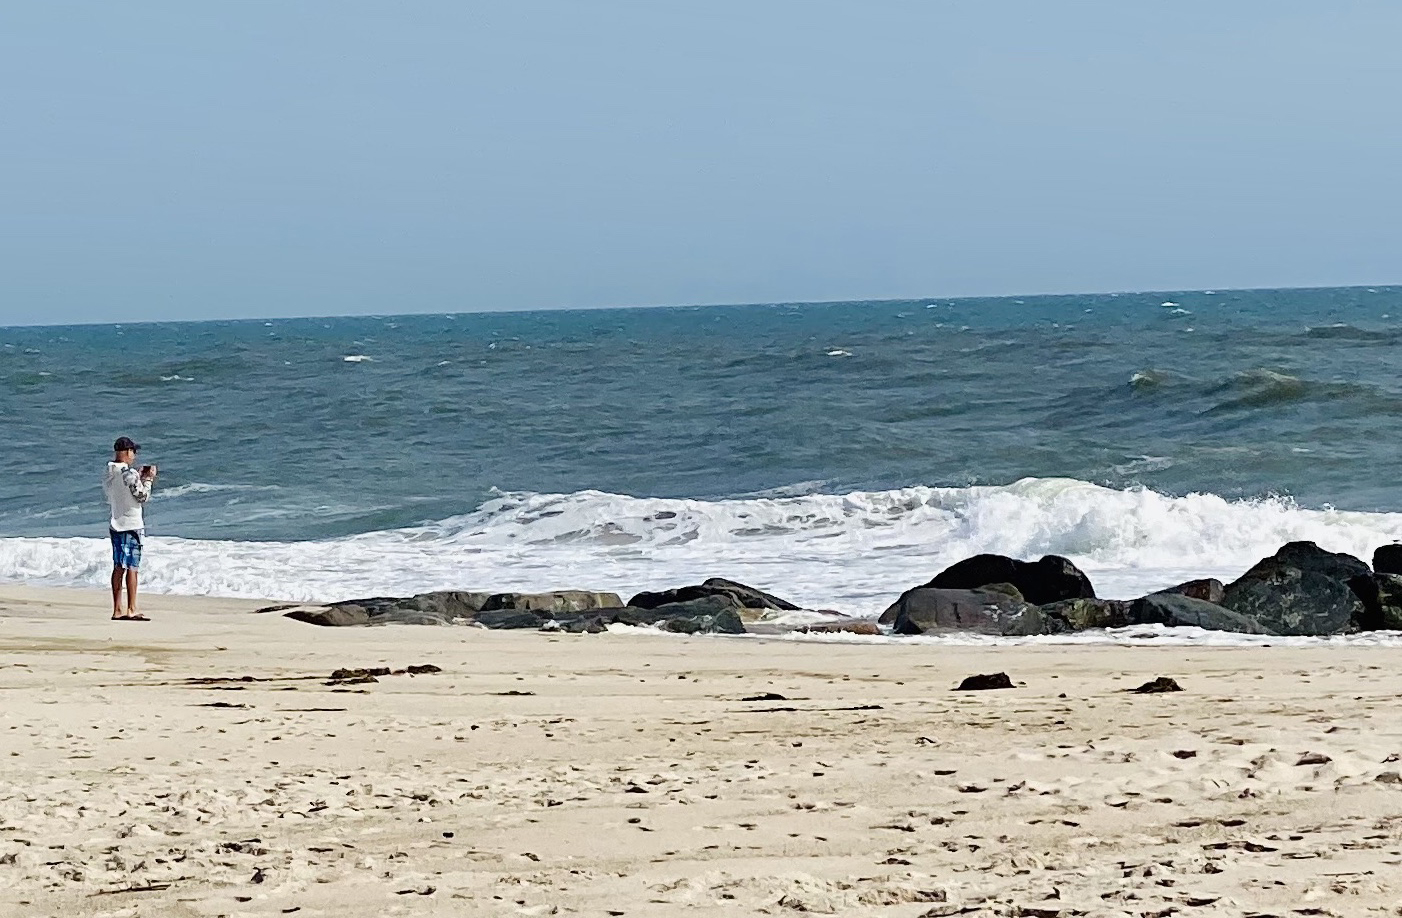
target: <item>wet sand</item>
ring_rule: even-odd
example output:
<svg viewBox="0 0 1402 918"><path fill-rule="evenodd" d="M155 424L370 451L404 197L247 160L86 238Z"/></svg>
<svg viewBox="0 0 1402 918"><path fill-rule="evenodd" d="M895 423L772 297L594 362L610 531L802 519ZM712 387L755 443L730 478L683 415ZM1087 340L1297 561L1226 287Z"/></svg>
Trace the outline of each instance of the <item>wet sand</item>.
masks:
<svg viewBox="0 0 1402 918"><path fill-rule="evenodd" d="M407 626L326 630L253 611L261 602L147 596L148 623L109 623L103 594L4 586L0 594L0 915L26 916L739 915L945 916L1392 915L1402 900L1402 648L932 647L625 634L558 635ZM442 671L328 686L333 669L425 665ZM1006 670L1017 687L988 693L951 691L965 675ZM1176 678L1185 692L1143 696L1124 691L1160 675Z"/></svg>

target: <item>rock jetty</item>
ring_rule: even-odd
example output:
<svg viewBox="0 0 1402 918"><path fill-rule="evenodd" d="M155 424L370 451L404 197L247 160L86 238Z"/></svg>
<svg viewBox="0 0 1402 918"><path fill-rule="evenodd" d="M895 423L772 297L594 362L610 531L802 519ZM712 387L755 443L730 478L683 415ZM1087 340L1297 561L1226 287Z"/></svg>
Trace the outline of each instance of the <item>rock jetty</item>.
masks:
<svg viewBox="0 0 1402 918"><path fill-rule="evenodd" d="M571 632L600 632L615 624L655 626L671 632L737 634L753 631L800 630L811 633L894 634L906 635L968 633L1008 636L1042 635L1149 624L1263 635L1334 635L1377 630L1402 630L1402 545L1382 546L1374 555L1373 566L1351 555L1329 552L1309 541L1290 542L1227 585L1213 579L1193 580L1128 601L1098 598L1089 577L1067 558L1049 555L1032 562L986 553L954 563L927 582L903 591L875 622L832 614L829 620L777 626L770 621L775 615L804 610L797 604L760 589L719 577L698 584L636 594L625 603L618 593L583 590L541 592L438 591L407 597L374 597L314 606L279 606L262 609L322 627L390 624L467 624L496 629L535 629Z"/></svg>

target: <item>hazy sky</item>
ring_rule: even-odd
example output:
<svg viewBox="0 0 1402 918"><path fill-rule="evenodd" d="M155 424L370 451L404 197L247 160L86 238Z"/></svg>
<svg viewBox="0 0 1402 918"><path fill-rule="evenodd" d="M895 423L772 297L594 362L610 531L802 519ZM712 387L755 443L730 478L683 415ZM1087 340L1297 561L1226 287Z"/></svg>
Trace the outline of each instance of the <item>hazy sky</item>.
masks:
<svg viewBox="0 0 1402 918"><path fill-rule="evenodd" d="M1402 282L1401 3L1389 2L912 2L793 0L408 2L72 3L45 1L0 7L0 324L900 297L1107 290Z"/></svg>

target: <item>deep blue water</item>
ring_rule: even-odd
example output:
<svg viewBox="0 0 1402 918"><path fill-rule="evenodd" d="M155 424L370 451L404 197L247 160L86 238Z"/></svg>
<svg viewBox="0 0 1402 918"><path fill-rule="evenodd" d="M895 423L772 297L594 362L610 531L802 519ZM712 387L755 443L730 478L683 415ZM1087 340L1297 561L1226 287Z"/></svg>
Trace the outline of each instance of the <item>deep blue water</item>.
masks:
<svg viewBox="0 0 1402 918"><path fill-rule="evenodd" d="M160 464L162 500L151 505L148 525L158 533L202 539L301 540L384 530L470 513L496 490L567 494L592 489L635 496L696 498L1007 483L1026 477L1065 477L1121 488L1142 485L1170 495L1209 491L1232 499L1285 494L1305 507L1402 510L1402 287L1164 293L883 302L13 328L0 329L0 423L12 468L0 481L0 536L101 535L105 517L97 482L115 436L127 433L143 443L142 461Z"/></svg>

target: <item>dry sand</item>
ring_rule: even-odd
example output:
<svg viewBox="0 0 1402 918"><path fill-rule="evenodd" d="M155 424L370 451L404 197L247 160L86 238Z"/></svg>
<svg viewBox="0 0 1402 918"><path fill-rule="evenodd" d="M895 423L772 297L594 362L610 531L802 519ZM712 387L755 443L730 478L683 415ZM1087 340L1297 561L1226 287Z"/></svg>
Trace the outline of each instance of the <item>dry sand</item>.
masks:
<svg viewBox="0 0 1402 918"><path fill-rule="evenodd" d="M148 596L149 623L109 623L100 593L0 587L0 915L9 916L767 915L1342 915L1398 914L1402 905L1401 650L1365 647L1212 649L1099 647L941 648L667 636L504 633L465 628L319 629L253 610L254 602ZM324 685L334 668L436 664L443 672L347 686ZM1019 683L1013 691L951 692L964 675L1001 670ZM1161 674L1177 678L1185 693L1137 696L1124 690ZM743 701L764 692L785 700Z"/></svg>

